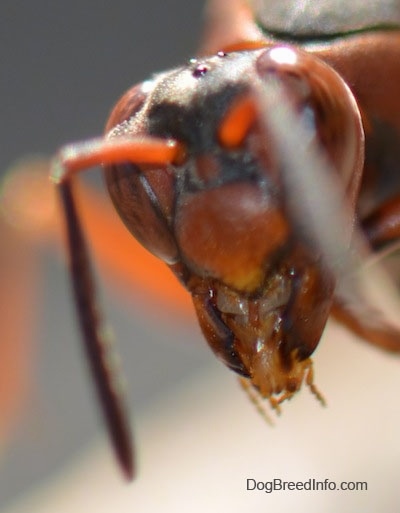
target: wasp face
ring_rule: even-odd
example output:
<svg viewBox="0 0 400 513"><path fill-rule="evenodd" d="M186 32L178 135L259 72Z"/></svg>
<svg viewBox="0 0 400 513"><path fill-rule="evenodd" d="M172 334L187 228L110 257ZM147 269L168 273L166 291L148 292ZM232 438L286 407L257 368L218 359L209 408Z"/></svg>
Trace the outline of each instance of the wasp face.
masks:
<svg viewBox="0 0 400 513"><path fill-rule="evenodd" d="M181 161L161 168L128 164L111 167L106 173L108 187L116 208L130 230L144 246L167 263L192 294L201 327L212 349L229 367L247 377L264 397L281 396L285 399L299 389L304 379L312 380L310 355L317 345L329 314L334 290L334 279L324 264L318 247L298 230L297 220L288 206L282 156L275 150L257 106L242 108L248 98L257 103L254 91L266 80L274 79L280 82L293 111L301 118L310 134L310 138L323 146L336 171L347 181L347 189L354 192L358 184L351 184L351 169L358 154L349 144L355 139L354 128L341 113L348 105L336 105L324 78L327 66L316 64L314 70L303 55L288 48L274 48L227 54L222 53L210 58L191 61L189 65L160 75L129 93L116 108L109 137L144 135L176 140L186 149ZM344 155L340 151L343 137L348 139ZM332 89L339 88L336 77ZM240 136L229 137L237 129Z"/></svg>

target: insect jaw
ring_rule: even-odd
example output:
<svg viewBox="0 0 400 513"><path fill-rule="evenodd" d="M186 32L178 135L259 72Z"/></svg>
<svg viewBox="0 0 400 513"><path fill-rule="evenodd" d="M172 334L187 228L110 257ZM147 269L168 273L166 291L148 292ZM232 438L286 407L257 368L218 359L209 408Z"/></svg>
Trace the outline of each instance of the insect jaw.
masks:
<svg viewBox="0 0 400 513"><path fill-rule="evenodd" d="M238 353L245 363L250 375L249 382L262 399L268 399L273 408L277 408L280 403L289 398L299 391L304 381L309 386L313 394L324 404L324 400L313 383L312 361L310 357L304 359L300 358L298 349L294 349L283 359L281 349L285 342L285 334L282 328L282 317L277 312L270 316L272 332L268 340L259 339L246 346L249 341L244 338L237 342Z"/></svg>
<svg viewBox="0 0 400 513"><path fill-rule="evenodd" d="M295 249L292 253L288 253L282 266L271 272L266 278L263 285L253 294L237 290L216 280L197 278L197 295L208 296L208 322L204 325L204 307L199 300L195 299L196 310L205 336L217 356L230 368L249 380L245 388L256 404L261 398L268 399L273 407L277 408L280 402L291 397L305 381L318 399L323 402L321 396L313 384L312 363L310 357L319 341L329 314L333 291L332 280L328 273L322 271L317 261L305 259L302 265L296 269L290 264L305 257L300 249ZM210 317L210 303L213 309Z"/></svg>
<svg viewBox="0 0 400 513"><path fill-rule="evenodd" d="M287 388L280 378L282 362L279 353L280 339L282 335L282 322L285 306L290 299L291 282L281 275L275 275L272 279L273 284L261 297L249 298L224 286L217 288L216 293L216 301L217 307L221 312L221 317L234 335L235 341L234 346L249 373L251 384L258 390L263 397L270 397L274 392L278 393Z"/></svg>
<svg viewBox="0 0 400 513"><path fill-rule="evenodd" d="M291 355L291 359L289 367L282 365L282 361L278 349L279 345L275 343L261 343L258 350L252 356L252 369L251 376L249 380L251 384L256 390L261 398L268 399L273 408L279 410L279 405L284 401L291 398L295 393L299 391L305 381L310 387L312 391L323 404L324 402L322 397L313 384L312 375L312 359L308 358L300 361L295 350Z"/></svg>
<svg viewBox="0 0 400 513"><path fill-rule="evenodd" d="M252 298L247 297L224 286L220 286L216 291L216 304L221 313L222 319L235 335L235 347L249 373L253 386L258 389L263 397L269 397L285 390L298 389L300 385L294 386L292 377L293 369L293 359L291 354L289 358L283 358L281 347L284 342L283 322L286 308L292 292L291 278L288 274L276 273L268 281L262 295Z"/></svg>

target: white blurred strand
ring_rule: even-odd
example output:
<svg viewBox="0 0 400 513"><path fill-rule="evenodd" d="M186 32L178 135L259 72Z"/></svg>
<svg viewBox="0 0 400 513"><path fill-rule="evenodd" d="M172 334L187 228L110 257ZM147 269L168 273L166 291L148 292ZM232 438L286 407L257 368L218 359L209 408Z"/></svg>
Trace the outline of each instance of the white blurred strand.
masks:
<svg viewBox="0 0 400 513"><path fill-rule="evenodd" d="M336 281L335 295L348 304L365 304L364 289L373 289L377 281L386 280L385 292L396 298L397 293L380 266L375 266L361 277L360 273L370 253L367 242L355 224L354 215L345 204L345 192L335 172L322 151L315 141L314 135L293 109L279 82L272 78L254 85L254 90L260 110L261 121L268 133L272 137L282 171L283 186L290 216L305 236L310 239L322 258L325 264L333 273Z"/></svg>

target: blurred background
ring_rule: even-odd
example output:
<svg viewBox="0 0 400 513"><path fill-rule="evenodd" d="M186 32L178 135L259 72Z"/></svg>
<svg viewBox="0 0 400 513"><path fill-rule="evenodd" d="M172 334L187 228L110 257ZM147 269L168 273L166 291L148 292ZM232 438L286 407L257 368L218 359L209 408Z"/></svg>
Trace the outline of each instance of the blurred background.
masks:
<svg viewBox="0 0 400 513"><path fill-rule="evenodd" d="M3 77L0 81L1 135L0 169L3 173L19 158L34 154L51 156L64 143L101 135L111 108L126 89L156 72L182 63L194 53L201 24L202 3L179 1L116 1L112 3L99 1L51 2L46 0L30 3L5 1L0 6L0 59ZM63 259L45 239L32 256L39 266L28 270L35 272L35 291L28 305L21 302L20 309L28 308L20 322L33 325L26 326L35 348L27 347L32 363L33 380L29 398L12 438L3 450L0 478L0 505L4 506L18 494L35 486L48 475L72 458L100 428L80 349L69 293L69 283ZM207 361L208 355L204 344L192 343L192 339L201 339L184 315L169 322L166 314L160 314L168 322L161 328L159 305L150 321L144 316L154 307L143 299L143 291L132 291L132 297L120 297L118 291L112 290L103 298L119 340L126 371L133 374L128 380L135 391L130 396L137 410L143 407L150 398L173 383L182 379ZM1 243L4 249L10 246L9 234L3 234ZM28 264L17 260L10 256L13 269ZM16 277L28 280L25 267ZM157 316L160 326L153 330ZM29 251L23 245L19 251Z"/></svg>
<svg viewBox="0 0 400 513"><path fill-rule="evenodd" d="M194 316L139 289L130 292L112 285L99 267L103 304L115 331L129 385L129 400L134 411L135 436L139 454L139 477L133 485L126 486L115 467L99 417L80 349L63 258L52 244L30 245L21 261L14 254L3 264L1 318L24 330L25 345L20 348L19 358L28 378L16 418L2 441L0 475L0 513L76 512L93 507L101 511L190 511L263 511L272 507L284 510L295 507L297 512L332 511L395 511L400 499L397 479L400 469L400 448L399 359L382 353L359 342L337 326L330 326L315 357L315 382L327 398L328 408L322 409L306 389L285 406L273 429L266 425L237 385L235 378L216 361L200 335ZM31 3L3 0L0 9L1 114L2 112L0 167L5 172L16 159L29 154L51 155L62 144L100 134L112 105L127 88L156 72L180 64L194 54L202 25L202 2L175 0L146 0L105 2L84 0L54 3L40 0ZM309 478L368 482L368 492L276 492L246 491L246 478L268 481L275 477L295 481ZM21 289L19 312L8 300L15 289L11 276ZM13 235L5 231L1 240L1 251L14 247ZM2 371L14 375L11 363Z"/></svg>

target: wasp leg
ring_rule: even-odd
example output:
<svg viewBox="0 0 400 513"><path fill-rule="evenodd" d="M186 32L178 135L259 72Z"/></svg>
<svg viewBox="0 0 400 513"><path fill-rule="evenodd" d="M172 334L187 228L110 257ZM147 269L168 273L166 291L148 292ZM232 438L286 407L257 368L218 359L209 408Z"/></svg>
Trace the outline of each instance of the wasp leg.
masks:
<svg viewBox="0 0 400 513"><path fill-rule="evenodd" d="M34 337L37 303L36 297L39 266L38 255L35 247L26 237L6 221L0 211L0 238L1 242L0 255L0 314L1 336L0 381L0 445L3 447L15 433L15 428L29 399L29 391L32 386L32 371L34 367L35 353ZM0 199L0 209L4 205Z"/></svg>
<svg viewBox="0 0 400 513"><path fill-rule="evenodd" d="M346 326L354 333L368 342L390 352L400 352L400 329L389 323L379 311L373 309L367 302L363 302L361 297L357 302L346 302L336 298L332 311L333 317ZM400 241L400 196L396 196L387 201L365 218L362 222L363 231L373 251L380 251L388 248L395 243Z"/></svg>
<svg viewBox="0 0 400 513"><path fill-rule="evenodd" d="M372 309L370 305L366 303L343 303L339 300L335 300L331 312L332 316L340 323L344 325L356 335L368 342L387 351L391 352L400 353L400 330L389 323L379 311Z"/></svg>
<svg viewBox="0 0 400 513"><path fill-rule="evenodd" d="M378 251L383 249L396 242L400 242L400 196L396 196L387 201L363 220L362 227L373 250Z"/></svg>
<svg viewBox="0 0 400 513"><path fill-rule="evenodd" d="M48 169L47 161L38 156L29 156L17 161L4 172L0 185L0 323L1 328L0 391L0 444L6 443L12 436L30 397L29 392L32 388L32 377L35 365L36 345L34 336L40 305L38 298L41 283L40 266L41 248L48 240L49 235L55 227L56 210L53 192L47 177Z"/></svg>

